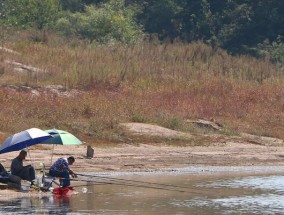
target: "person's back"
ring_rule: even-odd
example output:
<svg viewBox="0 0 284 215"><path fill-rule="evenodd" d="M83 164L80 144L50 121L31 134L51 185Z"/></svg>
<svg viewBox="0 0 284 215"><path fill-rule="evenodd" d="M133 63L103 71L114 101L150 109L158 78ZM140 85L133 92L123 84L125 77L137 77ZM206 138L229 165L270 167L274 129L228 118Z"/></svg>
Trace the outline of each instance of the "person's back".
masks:
<svg viewBox="0 0 284 215"><path fill-rule="evenodd" d="M60 159L56 160L50 168L51 171L57 171L59 172L68 171L69 167L68 160L67 158L58 158Z"/></svg>
<svg viewBox="0 0 284 215"><path fill-rule="evenodd" d="M71 156L66 159L67 158L60 158L50 167L49 171L49 175L54 177L58 177L62 178L60 181L61 185L64 187L66 187L70 185L70 179L69 174L73 175L72 176L72 177L76 177L76 175L69 167L69 165L71 165L75 162L75 158L72 156Z"/></svg>
<svg viewBox="0 0 284 215"><path fill-rule="evenodd" d="M10 170L11 170L11 174L14 175L18 176L22 179L32 182L35 178L35 171L33 167L31 165L23 166L23 162L25 159L27 155L27 152L24 150L22 150L17 157L12 160Z"/></svg>
<svg viewBox="0 0 284 215"><path fill-rule="evenodd" d="M10 168L11 174L16 175L18 175L23 168L23 164L21 160L17 157L13 159L11 163L11 167Z"/></svg>

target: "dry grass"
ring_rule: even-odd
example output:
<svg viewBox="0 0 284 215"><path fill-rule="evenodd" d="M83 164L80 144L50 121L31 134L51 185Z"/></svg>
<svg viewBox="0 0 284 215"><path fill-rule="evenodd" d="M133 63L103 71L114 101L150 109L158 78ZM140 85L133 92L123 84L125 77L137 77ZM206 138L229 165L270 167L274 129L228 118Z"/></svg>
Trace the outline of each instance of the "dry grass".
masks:
<svg viewBox="0 0 284 215"><path fill-rule="evenodd" d="M47 43L33 43L18 36L16 40L5 42L5 46L20 53L20 56L1 52L1 59L12 60L44 69L45 73L35 75L17 74L8 67L1 67L1 84L13 84L35 86L50 84L60 84L69 89L74 88L85 90L76 98L70 98L47 94L36 96L23 92L0 90L0 130L9 133L32 127L65 129L73 132L86 141L93 143L100 142L121 142L130 141L127 136L118 126L120 122L140 122L155 123L173 129L185 131L195 131L192 127L185 123L185 119L199 118L206 119L214 119L223 124L233 133L242 131L262 135L284 138L283 128L284 124L284 92L282 71L278 68L266 61L262 61L249 57L231 57L221 50L215 50L201 43L187 44L178 43L161 45L154 42L147 42L133 46L114 45L110 46L97 46L84 43L80 41L63 42L62 39L50 36Z"/></svg>

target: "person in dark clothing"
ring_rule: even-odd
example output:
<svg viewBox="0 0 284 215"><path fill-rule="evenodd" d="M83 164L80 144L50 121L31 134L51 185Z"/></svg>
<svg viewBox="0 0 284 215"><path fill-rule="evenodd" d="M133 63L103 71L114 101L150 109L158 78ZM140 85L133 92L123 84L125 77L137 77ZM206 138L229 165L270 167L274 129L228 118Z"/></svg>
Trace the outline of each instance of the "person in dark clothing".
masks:
<svg viewBox="0 0 284 215"><path fill-rule="evenodd" d="M7 172L4 166L0 163L0 173L5 172L3 173Z"/></svg>
<svg viewBox="0 0 284 215"><path fill-rule="evenodd" d="M35 178L35 170L32 165L23 166L23 161L26 159L27 153L25 150L22 150L17 157L12 160L11 167L11 174L14 175L19 176L21 179L29 181L32 183Z"/></svg>
<svg viewBox="0 0 284 215"><path fill-rule="evenodd" d="M62 187L66 187L70 186L70 178L69 173L73 178L78 176L71 170L69 166L73 164L75 162L75 158L72 156L71 156L67 158L60 158L51 166L49 171L49 175L55 177L59 177L63 179L60 179L60 184L61 182Z"/></svg>
<svg viewBox="0 0 284 215"><path fill-rule="evenodd" d="M6 170L4 166L0 163L0 182L3 183L7 183L11 182L17 184L21 185L19 184L22 184L20 182L20 178L17 176L12 175L11 173Z"/></svg>
<svg viewBox="0 0 284 215"><path fill-rule="evenodd" d="M5 183L9 182L9 174L6 170L4 166L0 163L0 181L1 183Z"/></svg>

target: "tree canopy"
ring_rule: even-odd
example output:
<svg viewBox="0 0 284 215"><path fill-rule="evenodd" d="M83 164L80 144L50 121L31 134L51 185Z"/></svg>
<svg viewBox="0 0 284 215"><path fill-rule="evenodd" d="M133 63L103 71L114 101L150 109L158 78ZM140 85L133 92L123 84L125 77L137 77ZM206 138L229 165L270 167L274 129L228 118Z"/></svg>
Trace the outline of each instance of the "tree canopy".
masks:
<svg viewBox="0 0 284 215"><path fill-rule="evenodd" d="M76 36L98 42L106 42L112 40L116 40L122 42L138 41L139 36L148 35L156 35L160 41L173 41L177 39L187 42L201 40L213 46L217 46L226 49L229 53L236 54L249 54L260 57L267 53L276 61L283 61L284 19L284 1L272 0L192 0L81 0L1 0L1 24L8 24L25 28L32 27L37 28L41 30L46 28L58 30L66 36Z"/></svg>

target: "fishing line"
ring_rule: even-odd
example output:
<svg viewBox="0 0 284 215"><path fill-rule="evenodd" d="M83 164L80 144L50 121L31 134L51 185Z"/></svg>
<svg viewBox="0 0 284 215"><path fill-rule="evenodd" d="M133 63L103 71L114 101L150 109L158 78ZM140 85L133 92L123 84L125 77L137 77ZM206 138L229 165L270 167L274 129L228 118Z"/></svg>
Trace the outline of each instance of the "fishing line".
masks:
<svg viewBox="0 0 284 215"><path fill-rule="evenodd" d="M117 181L134 183L146 184L151 185L163 186L168 187L175 188L186 189L190 189L187 187L179 186L175 185L165 184L150 182L145 182L136 180L132 180L116 178L110 177L98 176L83 174L76 174L80 176L91 177L103 179L108 179L112 181Z"/></svg>
<svg viewBox="0 0 284 215"><path fill-rule="evenodd" d="M121 182L102 182L89 180L79 179L70 179L71 181L86 182L91 184L83 185L76 185L72 187L76 187L86 186L99 185L103 185L107 184L118 185L130 186L146 188L158 189L165 190L181 192L187 192L189 191L173 189L160 187L149 186L136 184L129 184ZM64 179L66 178L62 178L60 179Z"/></svg>
<svg viewBox="0 0 284 215"><path fill-rule="evenodd" d="M86 183L89 183L87 184L79 185L75 185L71 187L86 187L96 185L103 185L112 184L114 183L104 182L96 182L92 181L94 182L91 181Z"/></svg>
<svg viewBox="0 0 284 215"><path fill-rule="evenodd" d="M90 180L78 179L70 179L68 180L72 181L85 182L90 183L92 184L85 185L83 186L100 185L109 184L118 185L131 186L138 187L149 188L165 190L175 191L182 192L187 192L189 191L173 189L161 187L149 186L141 184L132 184L124 182L115 182L117 181L111 182L102 182ZM75 187L79 187L84 185L78 185L76 186L72 186ZM60 178L63 179L67 179L65 178Z"/></svg>
<svg viewBox="0 0 284 215"><path fill-rule="evenodd" d="M168 188L161 187L149 186L140 184L133 184L124 182L102 182L87 180L73 179L69 179L73 181L77 181L88 182L92 184L85 185L81 185L73 186L74 187L87 186L98 185L102 185L109 184L116 185L131 186L136 187L149 188L163 190L174 191L178 192L189 193L189 191L183 190L172 189Z"/></svg>
<svg viewBox="0 0 284 215"><path fill-rule="evenodd" d="M147 184L148 182L146 182L131 180L118 179L106 177L100 177L104 179L108 179L111 181L99 181L82 179L62 178L60 179L67 179L71 181L83 182L87 182L89 184L80 185L76 185L72 187L83 187L97 185L108 185L106 184L113 185L130 186L135 187L148 188L155 189L171 191L186 193L195 194L200 194L205 192L200 191L196 192L195 190L194 192L192 188L185 187L181 187L164 184L152 183L150 183L150 181L148 186ZM163 187L163 185L169 186L167 187ZM153 186L155 185L159 184L158 185L160 186ZM179 189L174 189L176 188L181 188ZM185 190L180 190L182 189L187 189ZM95 176L90 176L93 177L97 177ZM140 184L138 183L136 182L140 182ZM79 175L81 174L76 174Z"/></svg>
<svg viewBox="0 0 284 215"><path fill-rule="evenodd" d="M113 184L116 185L131 186L135 187L148 188L155 189L164 190L173 191L177 192L190 193L189 191L181 190L166 188L161 187L157 187L142 185L130 184L122 183L121 183L114 182L109 184Z"/></svg>
<svg viewBox="0 0 284 215"><path fill-rule="evenodd" d="M196 189L182 186L178 186L174 185L157 183L151 182L146 182L135 180L122 179L118 178L102 176L98 176L85 174L77 174L75 175L81 176L97 178L102 179L107 179L110 181L115 182L110 184L114 184L130 186L135 186L140 187L151 188L156 189L155 185L156 186L161 186L157 189L162 189L174 191L185 192L193 194L206 194L207 196L208 192L207 191L201 190L196 191ZM176 187L177 189L177 190L175 189ZM164 185L164 189L163 187Z"/></svg>
<svg viewBox="0 0 284 215"><path fill-rule="evenodd" d="M172 185L155 183L138 181L134 180L127 180L109 177L104 177L94 176L90 176L96 178L105 179L109 180L110 182L109 184L123 185L128 186L132 186L148 188L158 189L174 191L183 192L189 192L188 189L190 188L186 187L176 186ZM79 175L81 174L76 174ZM180 189L175 189L178 188ZM182 190L185 189L187 190ZM87 175L89 176L91 175Z"/></svg>
<svg viewBox="0 0 284 215"><path fill-rule="evenodd" d="M77 179L69 179L71 181L85 182L95 184L93 185L107 184L111 184L107 182L103 182L91 180ZM65 180L63 179L67 179L69 178L61 178L61 179ZM80 185L79 185L77 186L82 186Z"/></svg>

